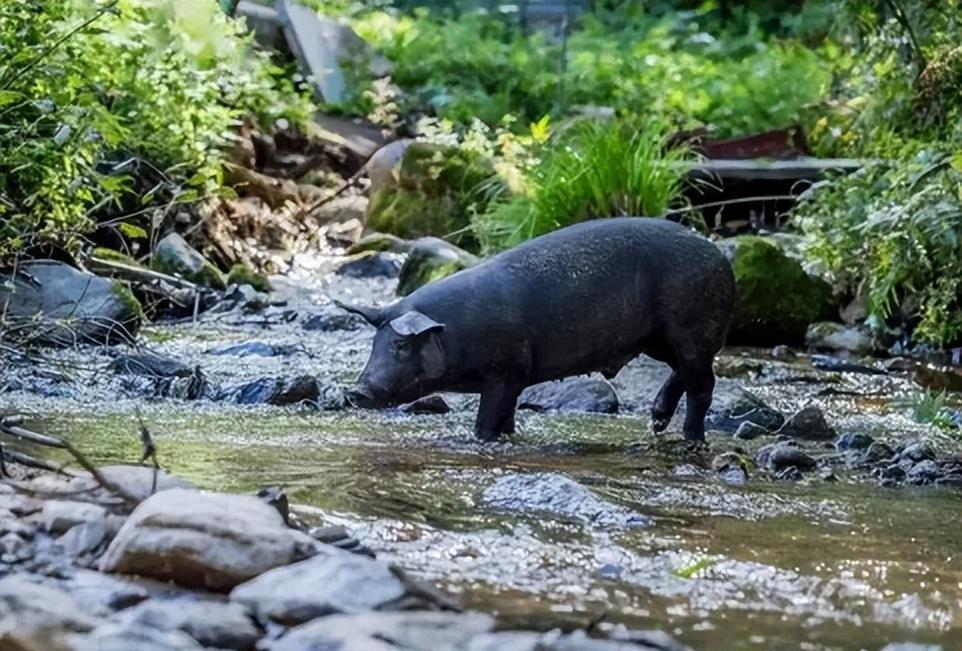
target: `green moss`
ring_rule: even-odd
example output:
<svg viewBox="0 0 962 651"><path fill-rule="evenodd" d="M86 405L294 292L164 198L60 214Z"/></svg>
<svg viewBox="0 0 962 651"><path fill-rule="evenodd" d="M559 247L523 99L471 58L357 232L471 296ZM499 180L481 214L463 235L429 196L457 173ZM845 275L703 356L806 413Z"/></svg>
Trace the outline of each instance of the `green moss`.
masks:
<svg viewBox="0 0 962 651"><path fill-rule="evenodd" d="M249 285L257 291L262 292L269 292L272 288L270 282L266 276L255 271L243 264L235 264L230 270L227 277L227 284Z"/></svg>
<svg viewBox="0 0 962 651"><path fill-rule="evenodd" d="M373 232L366 235L348 249L347 254L354 255L365 252L385 252L404 253L410 250L411 243L395 236L385 233Z"/></svg>
<svg viewBox="0 0 962 651"><path fill-rule="evenodd" d="M399 274L397 294L406 296L425 284L439 280L478 263L478 258L444 241L434 238L424 238L413 246Z"/></svg>
<svg viewBox="0 0 962 651"><path fill-rule="evenodd" d="M743 236L734 239L733 267L738 295L738 302L729 340L755 344L790 343L803 341L807 326L811 323L832 318L835 306L830 286L822 280L808 275L798 262L790 258L771 240L755 236Z"/></svg>
<svg viewBox="0 0 962 651"><path fill-rule="evenodd" d="M104 247L96 247L91 252L91 256L106 261L115 262L134 267L143 268L142 264L132 257L119 251Z"/></svg>
<svg viewBox="0 0 962 651"><path fill-rule="evenodd" d="M452 197L432 197L419 190L411 190L400 188L387 188L376 192L369 205L368 228L391 234L404 239L414 239L425 236L443 236L465 229L471 224L466 211L461 210ZM461 242L470 239L466 234L458 240Z"/></svg>
<svg viewBox="0 0 962 651"><path fill-rule="evenodd" d="M412 143L405 152L398 169L399 182L402 187L423 192L431 197L476 195L485 183L489 182L495 175L491 162L477 153L458 148L440 146L428 143Z"/></svg>
<svg viewBox="0 0 962 651"><path fill-rule="evenodd" d="M140 328L144 320L144 314L142 305L125 283L115 281L112 285L112 290L115 296L121 301L129 316L124 320L123 324L127 331L132 334L136 333Z"/></svg>

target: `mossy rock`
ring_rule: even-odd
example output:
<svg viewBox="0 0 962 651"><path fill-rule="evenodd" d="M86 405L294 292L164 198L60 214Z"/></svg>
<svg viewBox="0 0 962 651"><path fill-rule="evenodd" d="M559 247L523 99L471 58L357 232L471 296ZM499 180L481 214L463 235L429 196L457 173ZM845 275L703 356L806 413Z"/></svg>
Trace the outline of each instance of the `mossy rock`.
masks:
<svg viewBox="0 0 962 651"><path fill-rule="evenodd" d="M453 197L434 198L420 191L397 188L387 188L376 193L370 202L367 223L369 228L405 239L414 239L427 236L442 236L462 230L470 225L470 219L466 212L461 210Z"/></svg>
<svg viewBox="0 0 962 651"><path fill-rule="evenodd" d="M259 292L269 292L272 288L270 282L266 276L255 271L246 265L238 263L234 265L230 270L227 277L227 284L242 285L248 285Z"/></svg>
<svg viewBox="0 0 962 651"><path fill-rule="evenodd" d="M171 233L162 239L155 249L152 265L155 270L166 274L179 276L184 279L201 285L221 290L226 289L227 284L223 273L207 260L204 256L194 249L178 233Z"/></svg>
<svg viewBox="0 0 962 651"><path fill-rule="evenodd" d="M741 236L720 241L718 245L732 263L737 286L738 299L733 322L728 339L730 343L765 345L800 343L804 341L807 328L813 322L829 320L836 315L837 307L831 288L824 280L810 275L804 270L800 262L788 256L774 240L757 236Z"/></svg>
<svg viewBox="0 0 962 651"><path fill-rule="evenodd" d="M413 243L390 234L377 232L373 232L366 235L350 247L346 252L350 255L354 255L366 252L378 252L405 253L409 251Z"/></svg>
<svg viewBox="0 0 962 651"><path fill-rule="evenodd" d="M424 143L415 143L409 146L396 169L397 185L378 189L373 195L368 207L367 224L369 229L408 239L430 236L447 236L455 233L453 243L471 249L477 248L477 242L470 228L472 212L484 212L488 194L482 189L496 181L497 177L490 161L475 153L456 148L450 148Z"/></svg>
<svg viewBox="0 0 962 651"><path fill-rule="evenodd" d="M423 285L442 279L466 268L473 266L479 262L477 257L443 240L433 237L424 237L414 243L400 271L397 293L402 296L408 295Z"/></svg>

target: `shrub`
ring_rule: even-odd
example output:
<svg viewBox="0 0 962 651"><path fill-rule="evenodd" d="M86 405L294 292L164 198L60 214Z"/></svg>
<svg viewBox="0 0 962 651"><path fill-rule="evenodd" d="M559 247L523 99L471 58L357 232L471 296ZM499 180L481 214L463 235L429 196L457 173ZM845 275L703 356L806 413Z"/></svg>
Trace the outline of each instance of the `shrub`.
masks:
<svg viewBox="0 0 962 651"><path fill-rule="evenodd" d="M70 246L74 236L90 229L99 213L141 211L153 201L184 202L218 191L224 148L240 117L250 114L267 124L282 116L297 124L308 119L311 107L290 86L278 80L278 70L263 56L253 51L241 25L221 14L217 4L168 0L128 0L84 2L69 0L6 0L0 13L0 167L0 256L7 255L40 238ZM136 174L149 168L154 181L141 188Z"/></svg>
<svg viewBox="0 0 962 651"><path fill-rule="evenodd" d="M490 249L500 249L577 222L600 217L621 216L651 216L663 214L672 200L678 196L683 186L688 156L686 149L668 147L666 125L655 120L640 127L631 122L615 121L606 122L580 121L545 147L540 161L531 171L528 191L497 203L486 213L476 219L476 229L483 244Z"/></svg>

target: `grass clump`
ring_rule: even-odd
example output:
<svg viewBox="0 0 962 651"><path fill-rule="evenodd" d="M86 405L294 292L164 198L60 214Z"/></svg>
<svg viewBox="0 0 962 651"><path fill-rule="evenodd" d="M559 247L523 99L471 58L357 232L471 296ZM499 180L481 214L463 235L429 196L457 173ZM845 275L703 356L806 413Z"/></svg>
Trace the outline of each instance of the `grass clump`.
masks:
<svg viewBox="0 0 962 651"><path fill-rule="evenodd" d="M662 215L682 190L690 156L685 148L668 146L668 130L666 124L655 120L642 124L635 121L585 121L577 122L546 144L540 154L540 159L530 171L527 189L520 194L504 198L476 220L476 229L485 248L496 250L509 247L526 240L578 222L601 217Z"/></svg>

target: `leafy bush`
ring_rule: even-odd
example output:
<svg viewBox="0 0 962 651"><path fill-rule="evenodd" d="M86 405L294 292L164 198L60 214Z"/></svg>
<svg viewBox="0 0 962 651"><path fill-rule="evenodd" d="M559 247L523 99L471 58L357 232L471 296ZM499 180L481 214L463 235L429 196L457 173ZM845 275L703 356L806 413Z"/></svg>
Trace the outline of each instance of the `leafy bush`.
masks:
<svg viewBox="0 0 962 651"><path fill-rule="evenodd" d="M808 239L806 255L822 264L834 278L837 287L855 295L860 292L866 295L870 322L878 327L903 324L913 328L917 339L938 344L958 342L962 336L962 165L962 158L921 154L916 160L889 167L871 167L819 189L798 209L798 221Z"/></svg>
<svg viewBox="0 0 962 651"><path fill-rule="evenodd" d="M748 19L721 34L704 31L697 12L653 16L627 6L614 14L584 17L570 37L567 47L568 70L562 70L562 45L535 34L527 36L502 20L477 13L464 13L454 19L425 13L410 14L366 12L355 19L355 28L394 61L394 81L408 93L408 108L426 105L442 117L465 125L478 118L493 126L509 113L527 123L547 114L557 115L574 105L605 105L625 114L662 115L684 128L711 125L722 136L782 126L803 119L806 107L821 100L831 79L828 60L797 42L772 40L759 28L757 19Z"/></svg>
<svg viewBox="0 0 962 651"><path fill-rule="evenodd" d="M97 215L104 210L140 208L163 195L167 202L185 202L218 190L223 152L240 117L250 114L267 124L282 116L297 124L308 119L310 106L289 86L278 81L278 71L264 56L252 52L241 25L221 14L217 3L187 3L174 0L128 0L85 2L70 0L6 0L0 12L0 151L0 256L7 255L40 238L52 238L67 245L73 236L91 228ZM145 166L154 169L158 183L137 189L134 173ZM118 164L139 159L148 162L143 165ZM133 191L144 196L130 202Z"/></svg>
<svg viewBox="0 0 962 651"><path fill-rule="evenodd" d="M663 122L653 121L640 127L630 122L614 121L608 122L580 121L543 149L540 162L531 169L528 190L494 205L492 209L477 218L476 229L483 244L490 249L503 248L568 225L593 218L617 216L651 216L663 214L682 188L686 172L687 150L667 147L667 129Z"/></svg>

